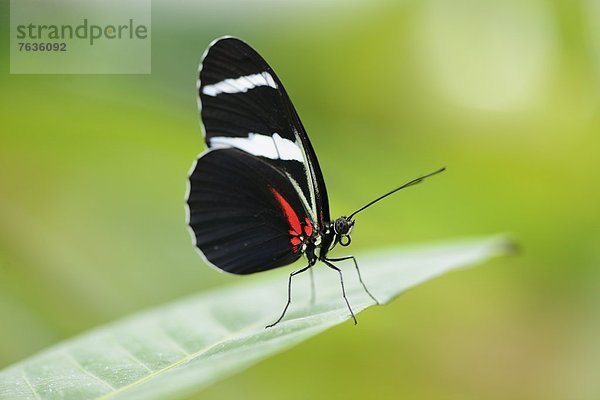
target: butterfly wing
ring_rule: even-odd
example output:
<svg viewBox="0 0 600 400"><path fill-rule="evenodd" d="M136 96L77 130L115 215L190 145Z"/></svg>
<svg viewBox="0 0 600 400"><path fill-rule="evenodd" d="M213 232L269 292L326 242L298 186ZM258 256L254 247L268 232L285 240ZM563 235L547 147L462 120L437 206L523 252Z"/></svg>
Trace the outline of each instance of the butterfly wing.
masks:
<svg viewBox="0 0 600 400"><path fill-rule="evenodd" d="M257 157L235 148L210 150L197 160L190 177L190 191L187 202L189 209L189 225L193 231L196 244L208 262L222 270L237 274L246 274L263 271L292 263L301 256L300 237L312 227L296 191L285 174L281 171Z"/></svg>
<svg viewBox="0 0 600 400"><path fill-rule="evenodd" d="M190 188L187 200L189 224L192 230L196 245L208 262L222 270L238 274L246 274L270 269L289 264L302 256L301 237L311 234L329 218L327 195L320 168L311 144L292 104L279 79L272 69L258 53L241 40L229 37L215 40L208 48L201 63L198 85L199 103L205 138L208 149L197 161L190 175Z"/></svg>
<svg viewBox="0 0 600 400"><path fill-rule="evenodd" d="M298 115L281 82L273 70L263 58L246 43L236 38L226 37L217 40L210 45L205 54L200 69L198 91L206 143L209 148L234 147L256 156L286 173L295 186L312 221L321 225L330 220L327 194L321 170L313 148Z"/></svg>

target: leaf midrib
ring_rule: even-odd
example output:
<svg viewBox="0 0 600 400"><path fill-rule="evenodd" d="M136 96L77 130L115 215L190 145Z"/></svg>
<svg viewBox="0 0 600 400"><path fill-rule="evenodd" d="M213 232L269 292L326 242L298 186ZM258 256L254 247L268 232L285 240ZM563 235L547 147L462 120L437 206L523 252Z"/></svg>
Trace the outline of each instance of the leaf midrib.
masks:
<svg viewBox="0 0 600 400"><path fill-rule="evenodd" d="M139 379L108 393L97 398L97 400L106 400L146 382L159 375L186 363L209 352L214 348L236 339L238 339L244 336L249 332L264 324L263 322L260 323L252 324L238 332L226 336L218 341L207 347L192 353L185 352L186 356L179 360L167 366L153 372ZM125 349L129 354L130 352L126 348ZM171 342L175 339L170 338Z"/></svg>

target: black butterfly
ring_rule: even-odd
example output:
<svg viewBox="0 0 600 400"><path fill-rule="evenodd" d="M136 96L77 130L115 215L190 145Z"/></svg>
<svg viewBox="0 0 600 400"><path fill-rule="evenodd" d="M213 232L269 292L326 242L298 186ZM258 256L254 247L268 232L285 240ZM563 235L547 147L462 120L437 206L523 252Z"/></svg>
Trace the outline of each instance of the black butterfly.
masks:
<svg viewBox="0 0 600 400"><path fill-rule="evenodd" d="M309 264L291 273L288 282L288 300L280 317L270 327L281 321L290 305L292 277L309 269L319 260L339 274L343 297L356 324L356 319L346 297L341 270L333 262L352 259L364 290L376 302L362 280L356 259L352 256L329 258L327 253L338 244L349 246L355 215L379 200L403 188L420 182L425 178L442 171L442 169L409 182L380 197L347 216L331 221L326 187L316 155L298 115L281 82L273 70L261 56L245 42L233 37L224 37L211 42L200 64L198 85L199 103L207 150L201 154L191 169L189 193L187 197L188 223L192 230L195 244L207 263L223 271L235 274L249 274L281 267L292 263L304 255Z"/></svg>

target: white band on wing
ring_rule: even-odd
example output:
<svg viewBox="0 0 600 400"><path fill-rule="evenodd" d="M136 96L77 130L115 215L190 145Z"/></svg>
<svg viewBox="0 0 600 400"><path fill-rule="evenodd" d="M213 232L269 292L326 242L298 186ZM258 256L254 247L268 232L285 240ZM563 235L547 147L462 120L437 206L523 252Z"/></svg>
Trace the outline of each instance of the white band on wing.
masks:
<svg viewBox="0 0 600 400"><path fill-rule="evenodd" d="M260 156L272 159L291 160L295 160L300 162L304 162L302 152L299 146L294 142L288 139L283 138L276 132L272 136L253 133L249 133L247 137L226 137L222 136L209 138L211 147L234 147L253 155Z"/></svg>
<svg viewBox="0 0 600 400"><path fill-rule="evenodd" d="M272 76L266 70L265 72L244 76L237 78L229 78L214 84L204 86L202 92L206 95L214 97L221 93L227 93L231 94L236 93L244 93L251 89L261 86L268 86L277 89L278 87Z"/></svg>

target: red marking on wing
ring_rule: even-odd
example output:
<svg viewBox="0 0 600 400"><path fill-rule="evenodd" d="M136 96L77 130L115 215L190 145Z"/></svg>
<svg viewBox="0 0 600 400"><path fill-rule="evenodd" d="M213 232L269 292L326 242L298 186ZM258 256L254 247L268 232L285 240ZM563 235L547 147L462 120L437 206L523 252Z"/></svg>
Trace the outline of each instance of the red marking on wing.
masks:
<svg viewBox="0 0 600 400"><path fill-rule="evenodd" d="M306 236L312 236L313 230L312 224L311 224L310 220L306 217L305 216L304 234L305 232Z"/></svg>
<svg viewBox="0 0 600 400"><path fill-rule="evenodd" d="M291 228L289 233L296 236L302 235L302 231L300 221L297 214L291 206L279 192L275 188L270 188L271 191L280 205Z"/></svg>

